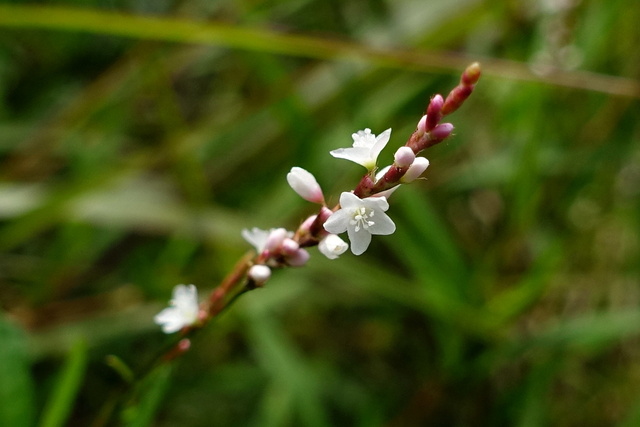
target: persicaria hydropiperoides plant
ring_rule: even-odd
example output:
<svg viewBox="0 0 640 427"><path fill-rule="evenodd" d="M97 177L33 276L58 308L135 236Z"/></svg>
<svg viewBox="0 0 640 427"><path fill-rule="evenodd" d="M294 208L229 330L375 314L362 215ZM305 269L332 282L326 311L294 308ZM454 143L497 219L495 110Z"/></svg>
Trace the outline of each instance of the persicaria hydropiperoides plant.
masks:
<svg viewBox="0 0 640 427"><path fill-rule="evenodd" d="M366 168L366 173L352 191L341 192L339 204L331 208L326 205L322 190L312 173L294 166L285 178L295 192L307 201L320 205L319 211L302 222L298 230L290 231L280 227L267 230L255 228L242 230L242 236L255 250L244 256L217 288L212 291L207 300L199 304L195 285L178 285L174 290L170 306L154 317L165 333L181 332L181 340L161 359L169 360L187 351L190 346L189 334L202 327L242 293L264 286L271 276L273 269L304 266L310 256L307 248L318 246L319 251L329 259L336 259L350 248L353 255L360 255L367 250L373 235L389 235L395 231L396 225L388 214L390 196L403 184L408 184L422 175L429 165L429 160L418 155L424 150L447 139L455 127L450 123L442 123L442 119L457 110L472 92L480 76L480 65L473 62L463 73L459 84L444 98L440 95L433 96L413 133L403 147L397 148L392 165L378 169L377 161L380 153L390 140L391 128L377 135L367 128L352 134L352 147L336 149L330 152L333 157L352 161ZM349 245L338 235L347 232Z"/></svg>

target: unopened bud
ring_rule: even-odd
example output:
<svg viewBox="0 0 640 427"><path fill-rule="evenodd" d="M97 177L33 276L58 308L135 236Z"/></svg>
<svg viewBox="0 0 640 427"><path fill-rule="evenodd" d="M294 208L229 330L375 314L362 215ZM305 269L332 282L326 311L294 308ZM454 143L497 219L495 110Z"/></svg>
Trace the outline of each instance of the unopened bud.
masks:
<svg viewBox="0 0 640 427"><path fill-rule="evenodd" d="M442 117L441 111L444 105L444 100L441 95L437 94L431 100L427 108L426 115L425 131L427 132L436 127Z"/></svg>
<svg viewBox="0 0 640 427"><path fill-rule="evenodd" d="M247 274L249 278L259 286L263 285L271 276L271 270L268 266L260 264L256 264L251 267L250 268Z"/></svg>
<svg viewBox="0 0 640 427"><path fill-rule="evenodd" d="M396 166L403 168L410 166L413 162L415 158L415 154L411 148L405 146L398 148L394 156L394 161Z"/></svg>
<svg viewBox="0 0 640 427"><path fill-rule="evenodd" d="M310 257L309 253L305 249L300 248L292 254L288 256L286 260L288 265L296 267L298 266L302 266L306 264Z"/></svg>
<svg viewBox="0 0 640 427"><path fill-rule="evenodd" d="M450 123L444 123L435 127L430 133L432 139L437 140L442 140L450 136L454 128L454 126Z"/></svg>
<svg viewBox="0 0 640 427"><path fill-rule="evenodd" d="M272 229L263 248L268 251L272 251L276 249L281 245L283 241L287 236L288 233L286 229L282 228Z"/></svg>
<svg viewBox="0 0 640 427"><path fill-rule="evenodd" d="M304 169L299 167L293 167L287 175L287 181L294 191L303 198L314 203L324 204L324 197L321 188L312 174Z"/></svg>
<svg viewBox="0 0 640 427"><path fill-rule="evenodd" d="M401 182L405 183L409 183L413 181L419 177L426 170L429 165L429 160L423 157L416 157L416 158L405 174L401 179Z"/></svg>
<svg viewBox="0 0 640 427"><path fill-rule="evenodd" d="M322 254L326 256L329 259L335 259L337 258L348 249L348 244L344 241L338 236L334 234L329 234L319 243L318 248Z"/></svg>
<svg viewBox="0 0 640 427"><path fill-rule="evenodd" d="M423 133L427 132L426 127L427 116L425 115L423 115L420 120L417 126L417 132L422 133Z"/></svg>
<svg viewBox="0 0 640 427"><path fill-rule="evenodd" d="M461 83L467 86L476 84L480 77L481 73L481 68L479 62L474 62L466 68L461 78Z"/></svg>
<svg viewBox="0 0 640 427"><path fill-rule="evenodd" d="M287 239L284 239L280 247L282 251L284 254L289 256L294 254L295 252L299 250L299 243L290 238L285 238Z"/></svg>

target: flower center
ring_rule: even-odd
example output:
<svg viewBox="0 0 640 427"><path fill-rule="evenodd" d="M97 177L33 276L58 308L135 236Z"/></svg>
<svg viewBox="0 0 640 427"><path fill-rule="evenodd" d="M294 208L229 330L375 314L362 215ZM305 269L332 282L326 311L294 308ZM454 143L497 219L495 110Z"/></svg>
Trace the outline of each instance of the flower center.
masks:
<svg viewBox="0 0 640 427"><path fill-rule="evenodd" d="M352 218L349 223L354 226L357 233L361 228L366 230L367 229L375 224L375 221L368 220L373 217L375 212L372 210L367 211L366 207L360 207L355 210Z"/></svg>

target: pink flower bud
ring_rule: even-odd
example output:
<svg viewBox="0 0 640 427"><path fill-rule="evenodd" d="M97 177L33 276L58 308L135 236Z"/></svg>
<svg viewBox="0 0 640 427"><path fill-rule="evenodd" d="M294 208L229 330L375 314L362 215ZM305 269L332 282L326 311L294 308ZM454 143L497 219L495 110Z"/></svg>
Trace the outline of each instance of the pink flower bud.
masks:
<svg viewBox="0 0 640 427"><path fill-rule="evenodd" d="M429 131L436 127L442 117L441 111L443 107L444 103L444 99L441 95L437 94L431 100L427 108L427 115L425 127L426 131Z"/></svg>
<svg viewBox="0 0 640 427"><path fill-rule="evenodd" d="M411 148L405 146L398 148L394 156L395 165L401 168L410 166L413 162L415 158L415 154Z"/></svg>
<svg viewBox="0 0 640 427"><path fill-rule="evenodd" d="M314 203L324 204L324 197L321 188L312 174L304 169L297 167L293 167L287 175L287 180L292 189L303 198Z"/></svg>
<svg viewBox="0 0 640 427"><path fill-rule="evenodd" d="M268 251L272 251L280 247L285 238L287 238L288 233L286 229L282 228L278 228L270 231L269 235L264 246L264 250Z"/></svg>
<svg viewBox="0 0 640 427"><path fill-rule="evenodd" d="M450 136L454 128L454 126L450 123L444 123L435 127L430 133L432 139L437 140L442 140Z"/></svg>
<svg viewBox="0 0 640 427"><path fill-rule="evenodd" d="M401 182L406 183L410 183L416 179L426 170L429 165L429 160L423 157L416 157L416 158L405 174L401 179Z"/></svg>
<svg viewBox="0 0 640 427"><path fill-rule="evenodd" d="M476 84L480 77L481 73L481 68L479 62L474 62L466 68L461 77L461 83L467 86Z"/></svg>
<svg viewBox="0 0 640 427"><path fill-rule="evenodd" d="M294 267L301 266L305 265L310 257L309 253L305 249L300 248L291 255L287 257L287 264Z"/></svg>
<svg viewBox="0 0 640 427"><path fill-rule="evenodd" d="M289 238L285 238L280 247L283 253L288 256L295 254L295 252L299 250L299 243Z"/></svg>
<svg viewBox="0 0 640 427"><path fill-rule="evenodd" d="M258 264L251 266L247 274L249 278L255 282L259 286L263 285L271 276L271 269L265 265Z"/></svg>

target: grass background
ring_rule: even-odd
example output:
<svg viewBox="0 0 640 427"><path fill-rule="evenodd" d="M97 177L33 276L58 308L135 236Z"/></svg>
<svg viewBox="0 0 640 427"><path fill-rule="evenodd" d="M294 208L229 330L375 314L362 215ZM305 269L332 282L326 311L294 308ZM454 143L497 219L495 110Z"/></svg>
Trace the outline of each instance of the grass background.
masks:
<svg viewBox="0 0 640 427"><path fill-rule="evenodd" d="M263 0L55 0L39 2L3 1L0 9L0 425L23 426L481 426L634 426L640 424L639 133L640 10L632 0L534 1L420 0ZM366 254L327 261L314 250L308 267L277 272L266 288L248 294L203 331L184 358L160 369L125 394L119 373L144 366L168 340L151 321L178 283L195 283L203 293L213 288L249 246L239 237L242 227L294 227L315 209L297 197L283 179L293 165L313 171L332 202L357 182L362 171L357 165L331 158L327 151L350 144L350 133L369 126L376 134L392 126L392 140L380 159L387 164L412 131L431 95L453 89L466 64L479 60L485 72L470 100L450 118L456 127L456 137L428 150L428 178L394 193L390 214L399 228L394 235L375 239Z"/></svg>

